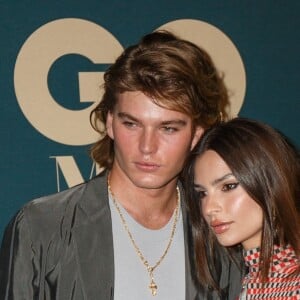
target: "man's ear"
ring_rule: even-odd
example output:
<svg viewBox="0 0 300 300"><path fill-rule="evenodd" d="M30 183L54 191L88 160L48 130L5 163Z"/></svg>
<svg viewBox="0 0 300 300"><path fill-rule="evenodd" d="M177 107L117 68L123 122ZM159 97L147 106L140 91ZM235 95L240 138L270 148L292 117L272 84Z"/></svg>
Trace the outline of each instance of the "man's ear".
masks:
<svg viewBox="0 0 300 300"><path fill-rule="evenodd" d="M113 113L109 111L107 115L106 124L106 128L107 134L113 141L114 137L113 128L112 122L113 124Z"/></svg>
<svg viewBox="0 0 300 300"><path fill-rule="evenodd" d="M204 132L204 130L201 126L197 126L195 130L191 145L191 150L192 150L200 139Z"/></svg>

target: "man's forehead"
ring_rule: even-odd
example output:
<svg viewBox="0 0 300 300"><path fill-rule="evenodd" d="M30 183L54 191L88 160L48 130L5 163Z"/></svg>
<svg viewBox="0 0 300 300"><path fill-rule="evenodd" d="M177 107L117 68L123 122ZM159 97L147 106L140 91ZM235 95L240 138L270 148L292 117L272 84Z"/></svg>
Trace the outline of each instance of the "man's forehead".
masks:
<svg viewBox="0 0 300 300"><path fill-rule="evenodd" d="M116 110L129 113L133 115L143 111L152 111L157 113L159 112L163 114L171 116L172 115L177 116L181 115L182 118L190 118L190 115L182 111L176 107L175 103L171 103L171 100L166 100L164 103L164 100L157 100L152 97L145 94L139 91L132 92L124 92L118 95L118 100L116 104Z"/></svg>

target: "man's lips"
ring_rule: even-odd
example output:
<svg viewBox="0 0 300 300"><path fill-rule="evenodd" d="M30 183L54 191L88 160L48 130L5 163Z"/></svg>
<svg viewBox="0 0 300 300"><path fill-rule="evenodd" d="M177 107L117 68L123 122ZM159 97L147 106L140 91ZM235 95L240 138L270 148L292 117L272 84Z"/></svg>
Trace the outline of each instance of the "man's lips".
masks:
<svg viewBox="0 0 300 300"><path fill-rule="evenodd" d="M211 228L214 230L215 234L221 234L227 231L230 227L230 226L233 222L214 221L210 223Z"/></svg>
<svg viewBox="0 0 300 300"><path fill-rule="evenodd" d="M149 162L135 162L136 167L144 171L155 171L161 166L155 163Z"/></svg>

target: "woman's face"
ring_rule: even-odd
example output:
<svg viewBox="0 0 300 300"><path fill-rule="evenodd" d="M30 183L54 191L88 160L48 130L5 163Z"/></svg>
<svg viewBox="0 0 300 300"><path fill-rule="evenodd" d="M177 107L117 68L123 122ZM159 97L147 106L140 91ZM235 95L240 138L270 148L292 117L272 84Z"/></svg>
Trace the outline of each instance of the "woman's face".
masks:
<svg viewBox="0 0 300 300"><path fill-rule="evenodd" d="M230 169L221 157L215 151L209 150L196 159L195 166L195 182L194 180L195 189L199 194L199 200L201 204L203 216L210 228L216 236L220 244L224 246L232 246L241 243L246 250L260 246L261 240L263 217L263 213L261 207L250 197L239 183L232 173Z"/></svg>

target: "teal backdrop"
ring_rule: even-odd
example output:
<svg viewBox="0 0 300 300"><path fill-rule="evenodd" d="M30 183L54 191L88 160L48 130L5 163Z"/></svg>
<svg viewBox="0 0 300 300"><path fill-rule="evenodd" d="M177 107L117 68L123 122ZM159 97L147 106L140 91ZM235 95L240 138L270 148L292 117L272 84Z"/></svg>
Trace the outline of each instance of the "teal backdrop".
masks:
<svg viewBox="0 0 300 300"><path fill-rule="evenodd" d="M243 63L245 75L245 90L239 115L264 121L281 131L298 146L300 145L299 124L300 94L299 83L300 53L300 4L299 0L279 1L264 0L260 1L170 0L133 0L129 1L119 0L103 1L99 0L69 1L0 0L0 106L1 159L0 238L10 218L29 200L64 189L94 175L97 171L88 155L90 143L86 129L81 129L82 111L87 111L95 101L89 93L88 82L96 82L95 78L100 77L119 50L137 41L141 36L173 21L188 20L203 21L224 33L235 46ZM98 46L104 58L90 58L97 52L93 45ZM48 53L52 53L52 61L47 61ZM231 61L224 57L225 63L230 66ZM56 23L64 26L51 29ZM87 55L80 55L83 51L87 51ZM56 113L56 107L63 114ZM209 36L201 36L204 41ZM56 47L55 43L60 43L60 47ZM61 119L65 115L65 124ZM68 20L72 21L68 28ZM78 23L79 27L71 26Z"/></svg>

